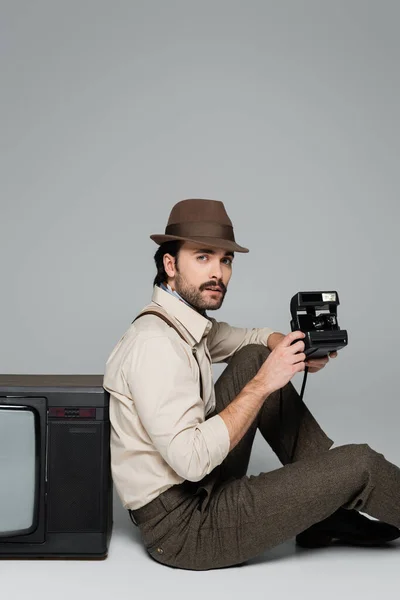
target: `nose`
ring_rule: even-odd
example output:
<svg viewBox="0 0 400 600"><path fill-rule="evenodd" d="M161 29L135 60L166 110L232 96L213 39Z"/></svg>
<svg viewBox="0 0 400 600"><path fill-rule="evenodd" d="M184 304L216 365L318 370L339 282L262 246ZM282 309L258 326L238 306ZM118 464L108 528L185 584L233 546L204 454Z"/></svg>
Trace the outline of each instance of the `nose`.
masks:
<svg viewBox="0 0 400 600"><path fill-rule="evenodd" d="M210 275L210 280L212 279L216 279L218 283L218 281L222 280L223 275L222 270L221 264L219 260L217 260L212 263L209 275Z"/></svg>

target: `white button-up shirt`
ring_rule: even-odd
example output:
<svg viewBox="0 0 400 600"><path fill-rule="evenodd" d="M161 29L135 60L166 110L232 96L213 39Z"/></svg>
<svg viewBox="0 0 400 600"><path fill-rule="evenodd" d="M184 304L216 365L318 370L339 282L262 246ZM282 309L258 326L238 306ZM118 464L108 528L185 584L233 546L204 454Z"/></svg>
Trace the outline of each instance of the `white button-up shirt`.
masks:
<svg viewBox="0 0 400 600"><path fill-rule="evenodd" d="M110 395L111 447L111 464L114 483L125 508L136 509L146 504L170 487L185 480L198 481L220 464L229 452L230 440L224 420L217 414L206 419L215 409L215 398L212 363L228 362L231 356L247 344L267 344L268 336L275 331L267 327L250 329L233 327L226 323L204 316L165 290L155 286L151 303L142 310L155 309L165 313L184 336L185 342L173 328L156 315L145 315L132 324L118 342L107 360L103 385ZM204 397L200 396L200 367Z"/></svg>

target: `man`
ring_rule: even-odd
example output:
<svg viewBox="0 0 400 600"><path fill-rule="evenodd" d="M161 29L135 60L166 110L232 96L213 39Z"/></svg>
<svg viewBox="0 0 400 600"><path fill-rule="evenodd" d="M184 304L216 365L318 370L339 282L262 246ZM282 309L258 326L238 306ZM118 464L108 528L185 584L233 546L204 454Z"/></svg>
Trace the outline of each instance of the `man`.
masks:
<svg viewBox="0 0 400 600"><path fill-rule="evenodd" d="M155 256L157 269L152 301L141 313L151 310L158 314L145 314L134 321L108 358L103 385L110 393L112 471L116 488L134 523L139 526L146 550L157 562L180 568L202 570L239 564L296 535L297 544L307 548L327 545L334 541L359 545L378 545L400 536L400 469L365 444L349 444L332 448L333 442L322 430L289 380L307 367L314 373L324 368L329 359L306 360L302 331L284 335L269 328L249 329L233 327L206 314L221 307L228 288L236 252L249 252L235 241L232 224L221 201L190 199L176 203L171 212L165 233L150 236L160 247ZM257 427L284 466L255 476L246 476L252 445ZM228 363L214 387L211 363ZM359 514L360 510L378 520Z"/></svg>

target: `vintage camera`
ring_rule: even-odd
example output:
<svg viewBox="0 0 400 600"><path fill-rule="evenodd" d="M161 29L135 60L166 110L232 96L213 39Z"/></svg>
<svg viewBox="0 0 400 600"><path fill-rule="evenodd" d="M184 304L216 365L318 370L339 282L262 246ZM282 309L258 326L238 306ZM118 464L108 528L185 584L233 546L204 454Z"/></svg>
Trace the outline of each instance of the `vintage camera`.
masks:
<svg viewBox="0 0 400 600"><path fill-rule="evenodd" d="M337 292L328 292L316 291L314 292L298 292L291 300L290 307L292 319L291 324L292 331L300 330L306 335L303 339L305 346L304 352L307 357L311 356L315 358L327 356L329 352L336 351L344 347L348 344L348 335L346 330L340 330L337 319L337 306L340 304Z"/></svg>

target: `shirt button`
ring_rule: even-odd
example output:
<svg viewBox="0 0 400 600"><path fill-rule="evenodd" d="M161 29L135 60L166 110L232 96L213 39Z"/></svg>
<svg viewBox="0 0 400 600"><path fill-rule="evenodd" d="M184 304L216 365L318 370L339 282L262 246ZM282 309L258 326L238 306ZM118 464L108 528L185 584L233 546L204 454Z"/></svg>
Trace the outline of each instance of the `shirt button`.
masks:
<svg viewBox="0 0 400 600"><path fill-rule="evenodd" d="M163 549L159 547L158 549L157 547L157 551L159 554L163 554Z"/></svg>

